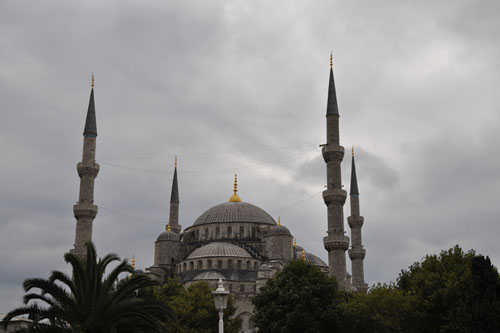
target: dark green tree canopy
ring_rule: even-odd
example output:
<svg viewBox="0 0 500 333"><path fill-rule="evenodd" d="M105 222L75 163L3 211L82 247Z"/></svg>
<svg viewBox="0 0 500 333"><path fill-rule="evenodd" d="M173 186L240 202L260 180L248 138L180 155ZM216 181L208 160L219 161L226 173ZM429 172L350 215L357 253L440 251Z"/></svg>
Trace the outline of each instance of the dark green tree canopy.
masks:
<svg viewBox="0 0 500 333"><path fill-rule="evenodd" d="M133 269L126 260L122 261L105 277L105 270L110 263L121 260L117 255L110 254L98 259L93 243L87 243L87 259L81 259L69 252L64 255L64 260L72 266L72 273L71 277L59 271L53 271L48 279L35 278L25 280L23 284L24 289L27 293L24 297L25 306L16 309L8 313L4 320L6 325L9 320L15 316L27 314L34 321L28 331L45 332L80 332L84 333L109 332L157 332L164 328L157 315L166 316L170 315L170 310L166 304L158 301L146 300L136 296L137 291L157 284L148 277L143 275L134 275L117 283L120 273L132 273ZM34 289L40 289L39 293L29 292Z"/></svg>
<svg viewBox="0 0 500 333"><path fill-rule="evenodd" d="M335 279L329 277L312 264L294 261L288 264L261 288L258 295L252 299L255 306L255 320L260 332L299 332L303 333L310 332L336 332L341 319L341 311L339 305L342 299L342 293L339 289Z"/></svg>

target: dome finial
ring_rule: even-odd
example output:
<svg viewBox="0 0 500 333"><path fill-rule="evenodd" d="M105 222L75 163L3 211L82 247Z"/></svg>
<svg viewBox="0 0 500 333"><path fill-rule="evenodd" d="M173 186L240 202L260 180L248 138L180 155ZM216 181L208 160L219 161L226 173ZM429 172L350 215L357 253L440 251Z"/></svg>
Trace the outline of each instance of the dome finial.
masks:
<svg viewBox="0 0 500 333"><path fill-rule="evenodd" d="M297 246L297 242L295 237L294 239L293 246L296 247Z"/></svg>
<svg viewBox="0 0 500 333"><path fill-rule="evenodd" d="M302 253L302 257L301 258L304 263L306 263L306 258L305 251L303 248Z"/></svg>
<svg viewBox="0 0 500 333"><path fill-rule="evenodd" d="M133 255L132 261L131 265L132 269L133 272L130 273L130 277L132 277L133 273L135 270L135 255Z"/></svg>
<svg viewBox="0 0 500 333"><path fill-rule="evenodd" d="M170 223L168 223L167 228L167 232L171 232L171 228Z"/></svg>
<svg viewBox="0 0 500 333"><path fill-rule="evenodd" d="M94 89L95 81L94 73L92 71L92 75L91 88Z"/></svg>
<svg viewBox="0 0 500 333"><path fill-rule="evenodd" d="M278 220L278 226L281 226L280 217L279 215Z"/></svg>
<svg viewBox="0 0 500 333"><path fill-rule="evenodd" d="M229 202L241 202L241 198L239 197L237 193L238 189L237 178L237 174L235 174L234 185L234 194L230 197Z"/></svg>
<svg viewBox="0 0 500 333"><path fill-rule="evenodd" d="M333 68L333 51L330 56L330 67Z"/></svg>

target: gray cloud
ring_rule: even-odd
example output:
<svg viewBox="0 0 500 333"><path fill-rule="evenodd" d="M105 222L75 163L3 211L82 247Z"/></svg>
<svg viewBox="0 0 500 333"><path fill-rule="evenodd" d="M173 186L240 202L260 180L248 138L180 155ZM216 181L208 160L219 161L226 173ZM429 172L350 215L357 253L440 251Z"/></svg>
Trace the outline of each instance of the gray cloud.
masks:
<svg viewBox="0 0 500 333"><path fill-rule="evenodd" d="M75 222L71 208L77 199L79 182L75 167L81 156L83 127L89 92L90 73L95 71L98 136L97 157L102 167L96 181L96 202L100 207L93 231L99 253L116 252L124 257L136 256L139 268L150 266L153 260L153 243L167 221L173 155L178 154L182 226L189 226L203 211L231 196L233 172L238 171L241 197L282 218L299 243L326 260L322 242L326 227L326 210L320 194L324 186L325 169L317 146L325 141L325 113L328 78L328 54L334 50L337 89L341 118L341 142L347 150L355 144L362 213L365 217L363 237L367 251L365 274L369 283L394 280L399 271L425 255L458 244L491 256L494 265L500 265L500 249L497 243L499 208L495 201L500 195L497 88L499 84L498 3L490 1L399 2L383 1L373 5L363 2L224 2L214 3L113 1L76 3L58 1L32 2L25 6L11 0L0 3L0 87L1 113L0 132L2 164L0 176L0 313L21 303L23 278L48 275L52 269L67 269L61 257L73 244ZM348 153L343 163L344 185L349 186L350 161Z"/></svg>

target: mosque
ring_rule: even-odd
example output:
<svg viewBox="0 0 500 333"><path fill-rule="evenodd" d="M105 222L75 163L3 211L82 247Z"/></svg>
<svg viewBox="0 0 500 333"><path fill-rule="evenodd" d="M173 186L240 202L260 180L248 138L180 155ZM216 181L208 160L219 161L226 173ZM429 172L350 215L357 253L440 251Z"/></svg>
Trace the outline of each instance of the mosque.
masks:
<svg viewBox="0 0 500 333"><path fill-rule="evenodd" d="M353 150L352 157L350 193L350 204L351 214L347 219L351 232L351 238L345 236L344 223L344 206L347 196L341 181L341 165L344 155L344 148L340 145L339 130L339 116L333 71L332 59L330 56L330 69L326 116L326 143L321 145L326 168L327 187L322 196L328 212L327 225L327 236L322 240L328 253L328 265L315 255L296 245L291 231L273 218L264 210L250 203L244 202L238 194L237 175L234 179L234 191L228 200L208 209L184 230L179 223L179 196L176 160L171 192L169 221L164 232L160 233L154 244L154 262L144 273L161 282L165 281L169 276L178 275L185 286L204 279L215 288L218 280L222 279L225 287L232 294L237 309L235 315L243 320L241 332L254 332L252 298L267 281L290 260L304 260L318 267L327 274L334 276L341 287L347 290L366 291L367 285L364 280L363 261L366 255L362 243L361 230L364 220L360 213L359 196ZM95 161L97 131L94 98L94 78L92 85L84 132L83 157L77 168L80 179L79 201L74 207L74 214L77 221L74 248L69 251L80 256L85 256L85 242L92 240L92 228L98 209L93 200L95 179L99 171L99 166ZM348 273L346 267L346 250L351 260L352 276Z"/></svg>

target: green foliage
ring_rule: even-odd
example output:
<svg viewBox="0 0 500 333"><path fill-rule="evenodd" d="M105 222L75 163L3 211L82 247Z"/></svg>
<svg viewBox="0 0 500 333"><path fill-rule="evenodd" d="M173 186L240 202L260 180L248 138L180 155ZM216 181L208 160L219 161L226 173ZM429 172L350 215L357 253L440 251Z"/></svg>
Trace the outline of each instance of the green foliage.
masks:
<svg viewBox="0 0 500 333"><path fill-rule="evenodd" d="M399 289L407 295L414 297L414 311L420 317L419 324L420 331L431 332L500 332L500 282L498 273L488 258L475 254L474 250L464 253L458 245L451 249L441 252L439 256L435 255L426 256L422 262L415 263L407 270L403 270L400 274L397 282Z"/></svg>
<svg viewBox="0 0 500 333"><path fill-rule="evenodd" d="M169 307L163 302L142 299L136 296L136 291L156 284L146 276L132 276L117 284L118 276L123 272L131 273L133 269L124 259L105 277L105 270L110 263L121 260L117 255L109 254L102 258L97 259L96 251L92 243L87 243L87 258L83 260L70 253L66 253L64 257L66 262L72 266L72 277L58 271L53 271L49 279L34 278L25 280L23 286L27 293L24 298L25 306L16 309L8 313L4 320L6 325L9 320L15 316L27 314L34 321L28 331L41 332L158 332L163 326L157 314L164 316L169 314ZM28 293L33 289L40 289L40 293ZM43 308L37 303L45 303Z"/></svg>
<svg viewBox="0 0 500 333"><path fill-rule="evenodd" d="M341 332L370 332L374 333L399 332L415 332L415 324L417 319L412 310L413 304L413 298L405 294L394 285L378 284L369 289L368 293L357 293L353 294L341 305L344 315L344 319Z"/></svg>
<svg viewBox="0 0 500 333"><path fill-rule="evenodd" d="M335 280L329 277L312 264L295 261L288 264L262 287L258 295L252 299L255 306L255 320L260 332L299 332L303 333L312 332L335 332L341 320L340 304L342 295Z"/></svg>
<svg viewBox="0 0 500 333"><path fill-rule="evenodd" d="M203 281L191 284L186 290L182 285L178 277L172 277L164 285L155 291L155 296L160 300L166 301L172 309L175 317L175 321L169 324L169 331L180 333L216 333L218 329L218 312L214 304L214 298L209 284ZM230 333L237 333L241 325L241 319L229 319L234 314L235 310L232 297L229 297L227 309L224 312L224 331Z"/></svg>

